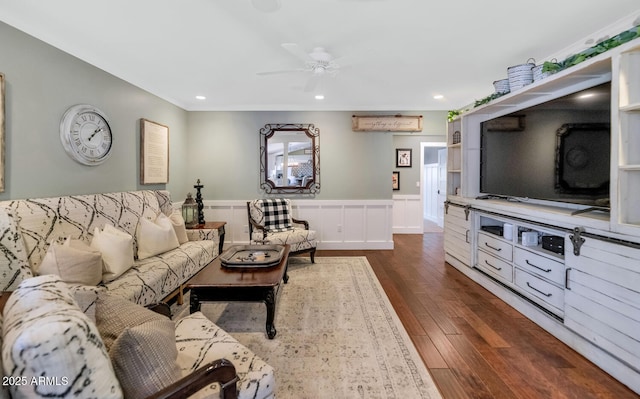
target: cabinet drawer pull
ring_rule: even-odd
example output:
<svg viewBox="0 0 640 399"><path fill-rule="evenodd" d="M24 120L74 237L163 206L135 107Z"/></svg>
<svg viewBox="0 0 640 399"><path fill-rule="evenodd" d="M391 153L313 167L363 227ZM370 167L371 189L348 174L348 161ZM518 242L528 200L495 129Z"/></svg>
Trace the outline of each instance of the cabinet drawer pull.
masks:
<svg viewBox="0 0 640 399"><path fill-rule="evenodd" d="M551 297L553 295L550 293L546 293L534 287L528 282L526 282L527 286L535 291L536 291L541 294L547 297Z"/></svg>
<svg viewBox="0 0 640 399"><path fill-rule="evenodd" d="M485 259L485 262L486 264L494 269L499 271L503 269L501 267L497 267L491 264Z"/></svg>
<svg viewBox="0 0 640 399"><path fill-rule="evenodd" d="M528 265L540 270L544 272L548 273L552 271L552 269L545 269L534 264L528 261L530 260L526 259L525 261Z"/></svg>
<svg viewBox="0 0 640 399"><path fill-rule="evenodd" d="M502 248L497 248L492 246L485 242L485 246L496 251L501 251Z"/></svg>

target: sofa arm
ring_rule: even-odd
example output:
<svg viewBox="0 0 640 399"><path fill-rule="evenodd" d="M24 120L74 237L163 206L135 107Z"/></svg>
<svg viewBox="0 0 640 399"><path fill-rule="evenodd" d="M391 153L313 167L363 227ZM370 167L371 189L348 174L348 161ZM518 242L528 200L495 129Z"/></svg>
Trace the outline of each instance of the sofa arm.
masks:
<svg viewBox="0 0 640 399"><path fill-rule="evenodd" d="M197 392L201 389L213 383L221 383L221 388L220 395L221 399L237 399L237 388L236 383L238 379L234 365L226 359L218 359L208 364L170 385L146 399L176 399L187 398Z"/></svg>

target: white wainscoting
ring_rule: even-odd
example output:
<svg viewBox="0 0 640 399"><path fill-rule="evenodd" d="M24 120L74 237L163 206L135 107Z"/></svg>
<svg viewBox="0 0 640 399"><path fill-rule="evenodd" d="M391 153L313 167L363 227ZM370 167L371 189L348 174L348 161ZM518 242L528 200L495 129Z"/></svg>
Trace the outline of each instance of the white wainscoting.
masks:
<svg viewBox="0 0 640 399"><path fill-rule="evenodd" d="M421 195L393 195L393 234L423 234L423 209Z"/></svg>
<svg viewBox="0 0 640 399"><path fill-rule="evenodd" d="M310 224L310 228L316 230L318 235L318 249L393 249L392 215L394 206L394 202L390 200L293 200L293 216L298 219L307 220ZM226 221L225 232L225 247L235 244L241 245L249 243L248 223L246 201L218 200L203 200L205 220L210 221Z"/></svg>

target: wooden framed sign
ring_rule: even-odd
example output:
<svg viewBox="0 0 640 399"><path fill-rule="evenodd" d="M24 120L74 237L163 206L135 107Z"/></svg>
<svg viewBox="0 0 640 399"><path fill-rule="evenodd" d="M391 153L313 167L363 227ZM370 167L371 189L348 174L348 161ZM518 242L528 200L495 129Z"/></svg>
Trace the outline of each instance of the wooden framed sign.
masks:
<svg viewBox="0 0 640 399"><path fill-rule="evenodd" d="M352 115L352 131L378 131L401 132L415 132L422 131L423 125L422 116L404 116L400 115L382 116L360 116Z"/></svg>
<svg viewBox="0 0 640 399"><path fill-rule="evenodd" d="M140 172L141 184L164 184L168 183L169 177L169 127L144 119L140 119L140 146L141 150L140 161Z"/></svg>

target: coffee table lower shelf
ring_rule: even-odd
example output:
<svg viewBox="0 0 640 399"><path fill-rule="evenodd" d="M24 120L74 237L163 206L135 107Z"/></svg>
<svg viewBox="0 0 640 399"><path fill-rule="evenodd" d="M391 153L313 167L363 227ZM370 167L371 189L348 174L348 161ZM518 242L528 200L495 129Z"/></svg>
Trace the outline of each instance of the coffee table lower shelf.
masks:
<svg viewBox="0 0 640 399"><path fill-rule="evenodd" d="M235 301L248 302L265 302L267 314L266 323L266 332L269 339L273 339L277 332L274 323L276 307L276 299L281 282L288 283L288 277L287 273L288 265L289 245L286 245L280 264L266 268L228 268L221 265L219 257L215 259L192 278L186 285L190 290L190 313L200 311L202 302L231 302Z"/></svg>

